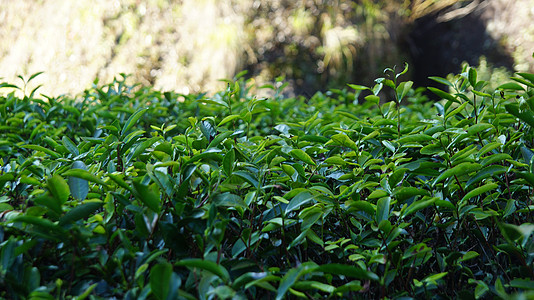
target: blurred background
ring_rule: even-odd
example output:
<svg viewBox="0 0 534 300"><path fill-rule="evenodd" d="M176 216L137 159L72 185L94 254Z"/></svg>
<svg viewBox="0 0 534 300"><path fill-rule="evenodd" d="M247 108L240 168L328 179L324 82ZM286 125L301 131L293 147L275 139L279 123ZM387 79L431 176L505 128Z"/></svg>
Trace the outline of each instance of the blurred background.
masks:
<svg viewBox="0 0 534 300"><path fill-rule="evenodd" d="M120 73L132 74L130 81L183 93L212 92L225 86L219 79L234 77L241 70L248 70L247 75L258 87L282 75L289 84L287 93L310 96L317 91L344 87L348 83L369 84L388 67L398 66L400 70L406 61L411 65L407 76L420 86L436 85L427 81L427 76L442 76L459 71L463 62L478 67L483 76L508 76L514 71L534 71L534 0L354 0L180 0L0 0L0 81L20 84L17 74L27 77L37 72L45 71L34 80L44 86L38 92L53 96L65 93L78 94L89 88L97 77L101 83L107 83Z"/></svg>

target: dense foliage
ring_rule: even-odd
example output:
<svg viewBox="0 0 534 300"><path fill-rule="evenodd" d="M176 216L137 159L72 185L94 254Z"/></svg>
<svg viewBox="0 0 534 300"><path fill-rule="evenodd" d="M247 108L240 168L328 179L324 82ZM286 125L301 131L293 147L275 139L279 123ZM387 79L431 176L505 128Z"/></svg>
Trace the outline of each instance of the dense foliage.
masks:
<svg viewBox="0 0 534 300"><path fill-rule="evenodd" d="M261 100L248 93L250 83L238 77L213 97L180 94L127 85L123 77L106 86L95 86L78 97L40 98L23 88L6 83L0 85L9 92L0 98L0 297L16 299L32 298L225 299L298 297L303 298L464 298L533 296L534 225L532 221L534 177L534 75L521 73L491 91L483 81L478 81L476 69L466 67L462 74L449 78L432 78L451 90L429 89L443 100L430 102L409 81L404 83L392 69L372 87L356 85L309 98L283 98L281 83L268 87L275 96Z"/></svg>

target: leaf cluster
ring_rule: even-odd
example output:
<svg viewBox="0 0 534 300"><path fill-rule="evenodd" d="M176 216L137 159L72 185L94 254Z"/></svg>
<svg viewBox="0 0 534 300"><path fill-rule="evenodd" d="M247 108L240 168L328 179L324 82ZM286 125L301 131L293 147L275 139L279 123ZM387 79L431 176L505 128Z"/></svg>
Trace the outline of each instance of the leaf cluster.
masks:
<svg viewBox="0 0 534 300"><path fill-rule="evenodd" d="M432 77L450 90L428 89L443 99L432 104L409 82L398 82L400 74L391 69L371 87L356 85L307 98L284 98L274 86L274 98L258 98L248 93L252 85L239 76L228 83L228 88L208 98L205 94L186 95L127 85L125 75L106 86L94 86L79 97L36 98L33 91L29 96L17 97L14 91L0 98L0 296L12 298L128 298L143 299L345 298L426 298L489 297L506 298L519 294L533 296L534 225L532 221L534 179L534 74L520 73L494 90L487 90L487 82L477 81L476 69L466 67L454 80ZM381 89L394 89L394 99L380 98ZM5 82L0 87L18 89Z"/></svg>

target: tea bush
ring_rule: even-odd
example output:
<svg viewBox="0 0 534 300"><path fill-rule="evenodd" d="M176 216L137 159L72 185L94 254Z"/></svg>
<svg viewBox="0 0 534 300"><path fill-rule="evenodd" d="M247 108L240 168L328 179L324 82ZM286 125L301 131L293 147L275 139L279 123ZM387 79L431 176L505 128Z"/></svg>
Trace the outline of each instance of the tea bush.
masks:
<svg viewBox="0 0 534 300"><path fill-rule="evenodd" d="M79 97L38 97L24 86L2 83L0 87L12 91L0 97L0 297L14 299L101 298L147 299L418 298L486 298L534 297L534 225L532 221L534 177L534 74L520 73L490 91L486 82L477 80L477 70L468 67L452 80L432 77L450 90L429 89L443 100L431 103L409 82L400 82L400 74L390 69L370 87L356 85L307 98L283 98L280 85L263 87L273 90L274 97L264 99L249 94L250 84L241 77L228 82L228 88L211 97L164 92L128 84L124 76L105 86L94 86ZM390 100L380 91L392 91Z"/></svg>

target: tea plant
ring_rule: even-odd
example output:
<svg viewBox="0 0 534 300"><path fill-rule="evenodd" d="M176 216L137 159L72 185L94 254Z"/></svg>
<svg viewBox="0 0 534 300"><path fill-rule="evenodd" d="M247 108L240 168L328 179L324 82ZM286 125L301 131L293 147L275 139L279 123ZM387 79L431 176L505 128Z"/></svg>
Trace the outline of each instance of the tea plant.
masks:
<svg viewBox="0 0 534 300"><path fill-rule="evenodd" d="M35 98L35 90L22 98L16 97L17 86L3 82L0 87L13 90L0 98L0 296L13 299L38 298L216 299L281 298L487 298L533 297L534 284L533 164L534 74L519 73L493 91L487 88L487 82L477 80L477 70L468 67L453 79L431 78L449 87L449 91L427 88L443 100L431 103L409 82L399 82L400 74L391 69L371 87L356 85L311 97L283 98L278 90L272 98L262 99L249 94L250 84L240 76L228 83L228 88L214 95L185 95L126 84L126 75L105 86L94 86L79 97ZM381 98L381 90L393 89L394 99Z"/></svg>

